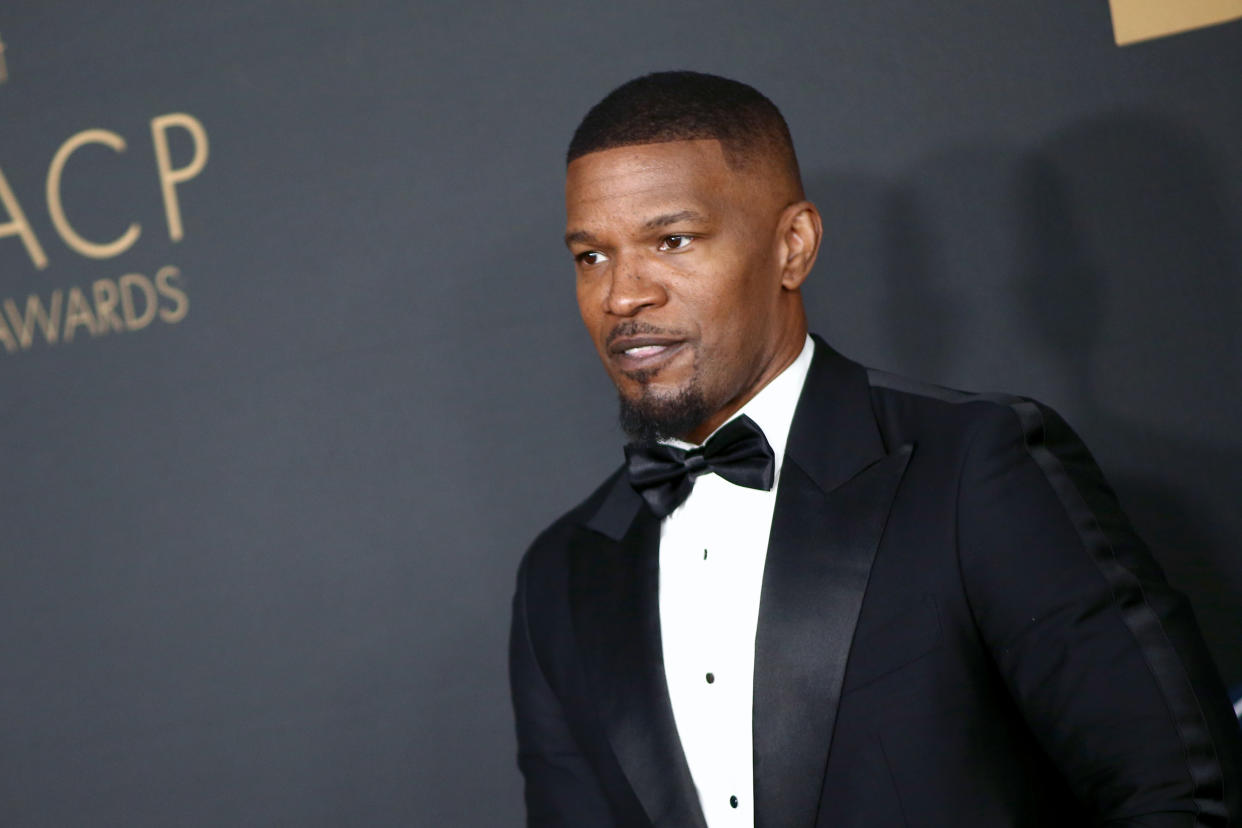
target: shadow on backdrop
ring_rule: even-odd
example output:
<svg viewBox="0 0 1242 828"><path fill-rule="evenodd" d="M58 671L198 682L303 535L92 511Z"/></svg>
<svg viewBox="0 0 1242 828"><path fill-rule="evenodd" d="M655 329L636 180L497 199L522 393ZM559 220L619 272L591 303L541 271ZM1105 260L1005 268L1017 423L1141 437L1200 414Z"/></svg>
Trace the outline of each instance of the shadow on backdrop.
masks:
<svg viewBox="0 0 1242 828"><path fill-rule="evenodd" d="M1242 535L1237 499L1242 490L1242 455L1234 428L1241 421L1238 322L1242 315L1239 269L1230 229L1237 226L1219 184L1225 174L1204 142L1176 125L1145 114L1120 114L1075 125L1054 135L1024 164L1025 295L1036 328L1070 382L1083 422L1114 457L1135 456L1110 476L1125 508L1176 584L1191 595L1202 627L1228 682L1242 679L1242 580L1237 570L1237 541Z"/></svg>
<svg viewBox="0 0 1242 828"><path fill-rule="evenodd" d="M1242 487L1242 447L1233 424L1242 421L1238 319L1242 317L1238 256L1230 230L1239 226L1218 184L1224 174L1204 140L1154 115L1118 113L1069 126L1029 150L999 146L956 147L922 159L893 182L860 174L808 175L808 191L824 211L826 238L819 278L829 286L810 285L807 301L813 329L822 330L847 353L871 364L958 388L1014 392L1039 398L1059 409L1090 445L1127 512L1174 584L1190 596L1210 647L1228 683L1242 681L1242 578L1235 555L1242 522L1236 502Z"/></svg>

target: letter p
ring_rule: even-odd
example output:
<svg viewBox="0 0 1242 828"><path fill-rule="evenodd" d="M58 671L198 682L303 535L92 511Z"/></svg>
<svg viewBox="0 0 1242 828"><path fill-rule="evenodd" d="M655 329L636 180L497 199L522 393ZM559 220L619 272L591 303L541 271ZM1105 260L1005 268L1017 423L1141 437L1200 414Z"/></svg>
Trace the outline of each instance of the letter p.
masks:
<svg viewBox="0 0 1242 828"><path fill-rule="evenodd" d="M184 236L176 185L197 177L208 160L208 141L206 131L197 119L186 113L170 113L152 118L151 128L170 239L177 242ZM180 127L189 133L194 147L192 159L184 166L173 169L168 145L167 132L170 127Z"/></svg>

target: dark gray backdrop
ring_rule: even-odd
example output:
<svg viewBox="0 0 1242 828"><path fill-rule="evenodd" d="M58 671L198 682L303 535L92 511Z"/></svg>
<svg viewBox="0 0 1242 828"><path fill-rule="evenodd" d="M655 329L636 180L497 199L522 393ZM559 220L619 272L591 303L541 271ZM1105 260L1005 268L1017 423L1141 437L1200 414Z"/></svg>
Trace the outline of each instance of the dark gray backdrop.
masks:
<svg viewBox="0 0 1242 828"><path fill-rule="evenodd" d="M521 810L505 670L508 606L517 559L536 531L589 490L620 459L611 392L577 319L570 262L561 247L563 147L583 111L616 83L649 69L687 67L740 77L768 93L786 113L829 237L807 293L814 328L863 362L959 387L1030 393L1058 407L1082 432L1175 581L1190 594L1227 680L1241 683L1242 393L1242 25L1225 26L1119 50L1112 42L1107 2L552 3L9 2L0 11L9 80L0 85L0 166L50 261L36 270L16 236L0 237L0 299L25 299L175 265L190 306L183 320L101 335L0 354L0 815L3 825L519 825ZM168 112L191 113L210 136L207 167L177 188L185 238L168 238L149 121ZM125 254L99 261L71 251L53 229L44 194L49 161L65 139L92 127L124 136L124 152L89 145L70 158L62 184L66 214L83 237L108 241L137 220L143 235ZM186 165L194 148L187 132L168 132L174 167Z"/></svg>

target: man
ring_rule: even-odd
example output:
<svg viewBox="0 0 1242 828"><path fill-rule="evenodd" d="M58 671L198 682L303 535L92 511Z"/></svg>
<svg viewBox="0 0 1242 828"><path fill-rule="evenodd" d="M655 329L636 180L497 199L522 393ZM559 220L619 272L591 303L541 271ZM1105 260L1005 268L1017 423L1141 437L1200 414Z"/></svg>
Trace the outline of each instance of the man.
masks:
<svg viewBox="0 0 1242 828"><path fill-rule="evenodd" d="M1052 411L1028 399L958 393L864 369L808 335L799 291L821 242L821 216L804 197L789 132L776 107L752 88L723 78L678 71L641 77L612 92L585 117L570 145L566 188L568 245L575 260L580 313L620 397L628 463L534 541L519 570L511 639L511 676L529 824L536 826L1076 826L1220 826L1242 824L1242 736L1189 611L1128 525L1084 445Z"/></svg>

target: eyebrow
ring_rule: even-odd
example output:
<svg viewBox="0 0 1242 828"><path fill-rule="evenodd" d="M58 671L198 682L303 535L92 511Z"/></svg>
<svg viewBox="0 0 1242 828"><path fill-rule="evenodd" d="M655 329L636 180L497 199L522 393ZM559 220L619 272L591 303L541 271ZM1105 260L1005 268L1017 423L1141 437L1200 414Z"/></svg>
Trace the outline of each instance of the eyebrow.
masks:
<svg viewBox="0 0 1242 828"><path fill-rule="evenodd" d="M646 220L643 224L643 229L651 230L669 226L680 222L691 221L706 222L707 218L702 214L693 210L683 210L678 212L659 215ZM576 230L565 234L564 241L567 246L577 243L593 244L598 242L597 238L586 230Z"/></svg>
<svg viewBox="0 0 1242 828"><path fill-rule="evenodd" d="M564 240L567 247L575 243L591 244L599 241L592 234L584 230L578 230L569 232L565 235Z"/></svg>
<svg viewBox="0 0 1242 828"><path fill-rule="evenodd" d="M681 222L686 221L694 221L705 222L707 217L693 210L683 210L678 212L660 215L647 220L643 225L644 229L657 229Z"/></svg>

